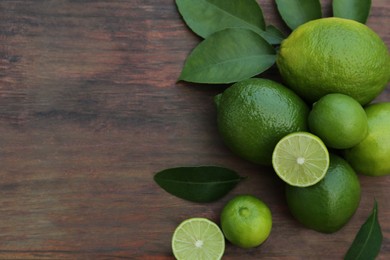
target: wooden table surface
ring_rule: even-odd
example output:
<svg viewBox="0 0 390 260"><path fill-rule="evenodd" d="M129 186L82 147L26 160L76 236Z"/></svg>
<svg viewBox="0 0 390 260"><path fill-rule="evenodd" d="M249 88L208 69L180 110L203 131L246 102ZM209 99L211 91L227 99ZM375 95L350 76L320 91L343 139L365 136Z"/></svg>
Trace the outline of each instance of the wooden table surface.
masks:
<svg viewBox="0 0 390 260"><path fill-rule="evenodd" d="M283 185L269 167L257 166L238 158L227 149L218 135L213 97L227 86L210 86L176 82L188 53L201 41L184 25L173 0L84 0L33 1L21 0L1 0L0 5L0 259L173 259L171 251L171 237L175 228L182 220L192 217L206 217L217 222L223 205L236 194L248 193L257 196L266 202L272 210L274 225L270 237L261 247L246 250L227 244L224 259L341 259L352 242L356 233L370 213L375 197L379 205L379 218L384 237L382 249L378 259L390 259L390 177L371 178L360 175L362 194L360 206L353 218L342 230L333 234L323 234L303 228L290 215L283 196ZM230 168L249 178L220 200L206 204L191 203L171 196L155 184L153 177L156 172L171 166L217 165ZM390 0L373 0L371 15L367 23L390 47ZM275 10L274 1L260 0L260 4L268 22L288 31ZM389 86L376 101L390 101ZM323 0L324 16L330 16L330 0ZM276 78L272 72L262 76Z"/></svg>

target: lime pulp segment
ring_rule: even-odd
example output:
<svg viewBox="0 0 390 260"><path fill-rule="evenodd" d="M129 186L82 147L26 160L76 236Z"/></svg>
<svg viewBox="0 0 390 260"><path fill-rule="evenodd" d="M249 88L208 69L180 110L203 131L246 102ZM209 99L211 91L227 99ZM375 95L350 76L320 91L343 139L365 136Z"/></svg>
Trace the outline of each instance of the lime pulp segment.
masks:
<svg viewBox="0 0 390 260"><path fill-rule="evenodd" d="M172 239L172 247L173 253L176 259L197 260L214 260L221 259L225 249L225 240L222 232L218 226L213 222L205 218L191 218L182 222L175 230Z"/></svg>
<svg viewBox="0 0 390 260"><path fill-rule="evenodd" d="M273 153L272 162L273 167L278 176L284 181L292 186L305 187L313 185L320 181L325 175L329 166L329 154L325 145L321 140L321 139L314 135L306 132L297 132L288 135L281 139L276 145Z"/></svg>

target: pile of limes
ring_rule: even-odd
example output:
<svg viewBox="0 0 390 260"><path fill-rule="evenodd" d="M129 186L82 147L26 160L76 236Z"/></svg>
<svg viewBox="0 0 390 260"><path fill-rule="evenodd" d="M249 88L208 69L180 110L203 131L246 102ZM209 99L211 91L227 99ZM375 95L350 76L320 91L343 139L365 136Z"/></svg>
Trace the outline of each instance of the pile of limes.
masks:
<svg viewBox="0 0 390 260"><path fill-rule="evenodd" d="M216 98L218 123L218 127L222 137L228 147L239 156L252 162L272 166L279 177L286 182L286 197L288 206L295 218L306 226L315 230L328 233L337 231L350 219L358 207L360 199L360 184L356 173L371 175L390 175L390 102L371 103L386 87L390 79L390 56L386 45L370 28L363 24L350 20L332 17L314 20L306 23L297 28L281 44L277 59L277 66L286 86L266 79L254 78L235 83Z"/></svg>
<svg viewBox="0 0 390 260"><path fill-rule="evenodd" d="M272 216L269 207L261 200L251 195L237 195L226 204L223 209L220 218L220 222L221 228L214 222L206 218L191 218L183 221L175 230L172 239L172 250L176 259L195 260L206 260L221 259L225 249L225 238L233 244L243 248L250 248L259 246L268 238L271 232L272 224Z"/></svg>
<svg viewBox="0 0 390 260"><path fill-rule="evenodd" d="M344 226L357 210L361 194L359 179L356 173L377 176L390 174L390 102L371 103L386 87L390 79L390 56L387 47L375 32L365 25L351 20L331 17L314 20L302 25L292 32L281 44L276 63L284 82L280 83L263 78L252 78L237 82L215 97L218 129L226 145L237 155L254 163L265 165L272 165L276 173L285 183L286 202L293 216L306 227L322 232L329 233L335 232ZM249 195L240 195L228 202L221 213L221 230L206 219L192 219L189 223L180 225L174 235L173 244L175 255L183 251L188 259L200 259L196 252L221 257L224 247L223 236L232 243L245 248L257 246L264 242L270 234L272 224L271 211L261 200ZM200 229L206 230L214 239L205 246Z"/></svg>

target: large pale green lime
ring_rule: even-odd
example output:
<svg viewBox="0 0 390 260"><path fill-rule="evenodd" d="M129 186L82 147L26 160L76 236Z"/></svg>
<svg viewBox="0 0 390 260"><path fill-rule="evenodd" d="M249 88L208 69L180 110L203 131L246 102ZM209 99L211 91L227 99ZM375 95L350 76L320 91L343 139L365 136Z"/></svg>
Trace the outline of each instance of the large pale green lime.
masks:
<svg viewBox="0 0 390 260"><path fill-rule="evenodd" d="M277 65L281 74L287 85L307 101L314 102L326 94L333 93L342 93L352 97L362 104L367 104L383 91L390 79L390 56L387 46L374 31L364 24L347 19L331 17L314 20L301 25L295 30L282 42L277 59Z"/></svg>

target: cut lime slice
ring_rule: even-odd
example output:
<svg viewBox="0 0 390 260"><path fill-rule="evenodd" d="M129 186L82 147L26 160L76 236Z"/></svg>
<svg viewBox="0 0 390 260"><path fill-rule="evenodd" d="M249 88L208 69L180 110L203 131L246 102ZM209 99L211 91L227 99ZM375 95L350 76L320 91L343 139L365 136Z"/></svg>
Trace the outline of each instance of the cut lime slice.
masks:
<svg viewBox="0 0 390 260"><path fill-rule="evenodd" d="M272 158L272 164L275 171L281 179L292 186L305 187L313 185L320 181L325 175L329 166L329 154L325 145L321 140L321 139L314 135L306 132L296 132L283 137L277 144L274 150Z"/></svg>
<svg viewBox="0 0 390 260"><path fill-rule="evenodd" d="M214 260L221 259L225 249L225 240L222 232L218 226L213 222L205 218L191 218L182 222L175 230L172 239L172 248L174 256L179 260L183 259L188 260L194 259L195 260Z"/></svg>

